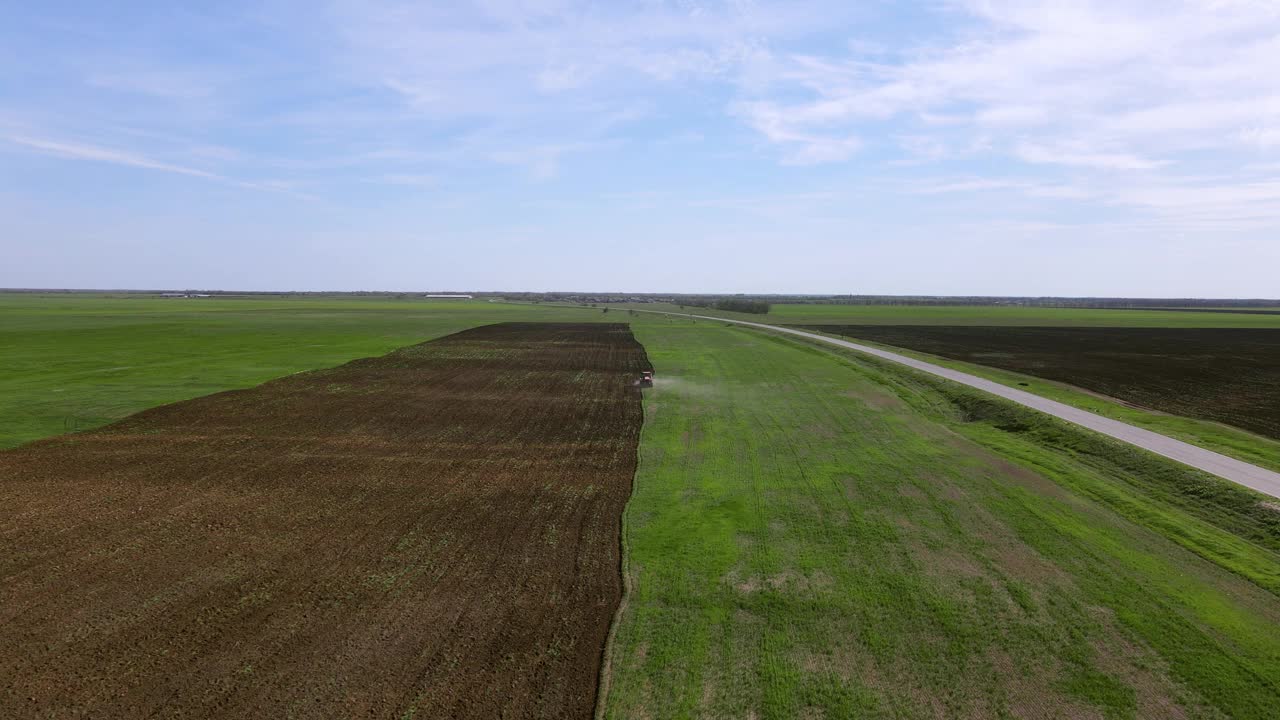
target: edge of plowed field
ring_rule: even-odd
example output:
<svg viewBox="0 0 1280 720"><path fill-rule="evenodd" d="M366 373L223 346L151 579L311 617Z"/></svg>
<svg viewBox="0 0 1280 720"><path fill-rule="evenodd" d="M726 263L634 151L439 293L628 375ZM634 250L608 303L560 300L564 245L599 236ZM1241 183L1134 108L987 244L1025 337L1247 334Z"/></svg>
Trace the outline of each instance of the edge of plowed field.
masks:
<svg viewBox="0 0 1280 720"><path fill-rule="evenodd" d="M603 720L607 706L607 701L612 675L612 656L618 630L632 593L632 587L629 560L628 528L631 509L631 501L635 488L636 474L633 473L620 521L619 548L619 571L621 579L621 592L618 604L611 618L605 642L602 647L595 702L592 714L593 720ZM643 432L644 415L642 402L642 414L641 427ZM639 447L637 443L637 473L639 460Z"/></svg>
<svg viewBox="0 0 1280 720"><path fill-rule="evenodd" d="M636 458L635 470L632 475L620 520L619 547L619 570L621 581L621 592L618 604L611 618L608 632L601 650L601 659L597 682L597 691L592 714L593 720L604 720L607 705L607 701L612 675L612 657L618 629L629 604L633 589L629 562L630 554L628 539L628 530L632 506L631 501L635 491L635 485L640 465L640 444L638 441L635 448ZM647 419L643 394L642 394L640 437L643 438L644 425ZM635 339L644 351L646 361L652 370L652 362L644 345L636 337ZM631 324L626 322L629 329Z"/></svg>

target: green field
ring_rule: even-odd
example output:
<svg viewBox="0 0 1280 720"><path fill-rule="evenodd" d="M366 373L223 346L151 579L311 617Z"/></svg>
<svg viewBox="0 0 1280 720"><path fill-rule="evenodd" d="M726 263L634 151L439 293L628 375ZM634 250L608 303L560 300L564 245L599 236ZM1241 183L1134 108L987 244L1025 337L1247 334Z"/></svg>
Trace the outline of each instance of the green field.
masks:
<svg viewBox="0 0 1280 720"><path fill-rule="evenodd" d="M184 300L0 295L0 447L104 423L144 408L371 355L480 324L512 320L629 321L658 371L658 383L647 392L640 464L624 525L625 564L630 590L608 656L607 718L1078 717L1272 717L1280 688L1280 514L1247 491L992 399L870 359L722 323L548 306L350 299ZM993 313L991 308L871 308L885 322L960 322ZM1075 323L1123 320L1124 311L1008 310L1001 323L1061 312ZM1258 322L1270 316L1150 312L1141 321ZM846 314L815 319L782 306L768 320L775 322L874 322ZM1071 389L1044 384L1031 389L1061 398Z"/></svg>
<svg viewBox="0 0 1280 720"><path fill-rule="evenodd" d="M395 301L364 299L162 299L130 297L46 296L0 293L0 430L0 449L65 431L94 428L149 407L229 389L247 387L294 372L333 366L358 357L373 356L480 324L523 319L591 319L589 313L468 301Z"/></svg>
<svg viewBox="0 0 1280 720"><path fill-rule="evenodd" d="M979 420L932 384L889 368L746 330L713 325L645 322L635 327L661 378L647 400L640 470L627 516L628 568L633 586L612 653L608 717L1084 717L1093 713L1106 717L1267 717L1280 699L1280 622L1278 535L1224 497L1192 503L1193 494L1214 482L1105 444L1084 449L1070 431L1050 424L1033 433L1010 431L998 405ZM1151 482L1125 482L1137 470Z"/></svg>
<svg viewBox="0 0 1280 720"><path fill-rule="evenodd" d="M838 324L939 325L1089 326L1144 327L1223 327L1280 328L1280 315L1140 310L1117 310L1000 306L913 306L774 304L767 315L733 313L690 307L681 309L673 305L651 304L634 307L728 317L772 324L795 325Z"/></svg>

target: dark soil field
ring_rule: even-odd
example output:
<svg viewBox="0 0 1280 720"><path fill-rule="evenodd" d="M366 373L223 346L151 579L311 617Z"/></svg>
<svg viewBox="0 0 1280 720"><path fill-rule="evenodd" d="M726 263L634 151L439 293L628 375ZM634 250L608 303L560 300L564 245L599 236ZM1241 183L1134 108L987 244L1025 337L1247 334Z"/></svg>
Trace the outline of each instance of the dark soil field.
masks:
<svg viewBox="0 0 1280 720"><path fill-rule="evenodd" d="M620 593L620 517L632 483L643 409L633 380L649 361L625 324L505 324L477 328L378 357L146 411L100 430L40 441L0 455L0 717L186 717L587 718L593 709L603 645Z"/></svg>
<svg viewBox="0 0 1280 720"><path fill-rule="evenodd" d="M896 346L1064 382L1134 404L1174 414L1221 422L1280 440L1280 329L1212 328L1035 327L810 325L809 329Z"/></svg>

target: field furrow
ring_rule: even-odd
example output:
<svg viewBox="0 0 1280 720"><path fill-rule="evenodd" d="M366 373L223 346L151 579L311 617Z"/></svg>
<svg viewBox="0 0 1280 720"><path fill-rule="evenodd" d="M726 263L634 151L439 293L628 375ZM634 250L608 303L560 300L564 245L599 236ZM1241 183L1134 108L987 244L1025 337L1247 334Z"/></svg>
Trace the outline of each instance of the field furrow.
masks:
<svg viewBox="0 0 1280 720"><path fill-rule="evenodd" d="M0 648L0 717L588 717L593 707L602 646L620 595L618 527L634 471L642 413L635 378L649 363L625 324L502 324L477 328L378 357L154 409L96 431L50 439L0 453Z"/></svg>

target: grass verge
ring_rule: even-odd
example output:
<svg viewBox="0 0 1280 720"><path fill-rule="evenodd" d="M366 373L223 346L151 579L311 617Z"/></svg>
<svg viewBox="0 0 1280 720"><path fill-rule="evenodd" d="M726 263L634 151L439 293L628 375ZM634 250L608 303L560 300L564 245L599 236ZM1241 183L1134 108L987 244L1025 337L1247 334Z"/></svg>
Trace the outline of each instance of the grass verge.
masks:
<svg viewBox="0 0 1280 720"><path fill-rule="evenodd" d="M858 338L857 342L967 373L1026 391L1106 417L1112 418L1179 439L1263 467L1280 472L1280 441L1216 422L1168 414L1127 403L1063 383L964 361L955 360L913 350ZM837 339L848 340L852 338L826 333L820 333Z"/></svg>

